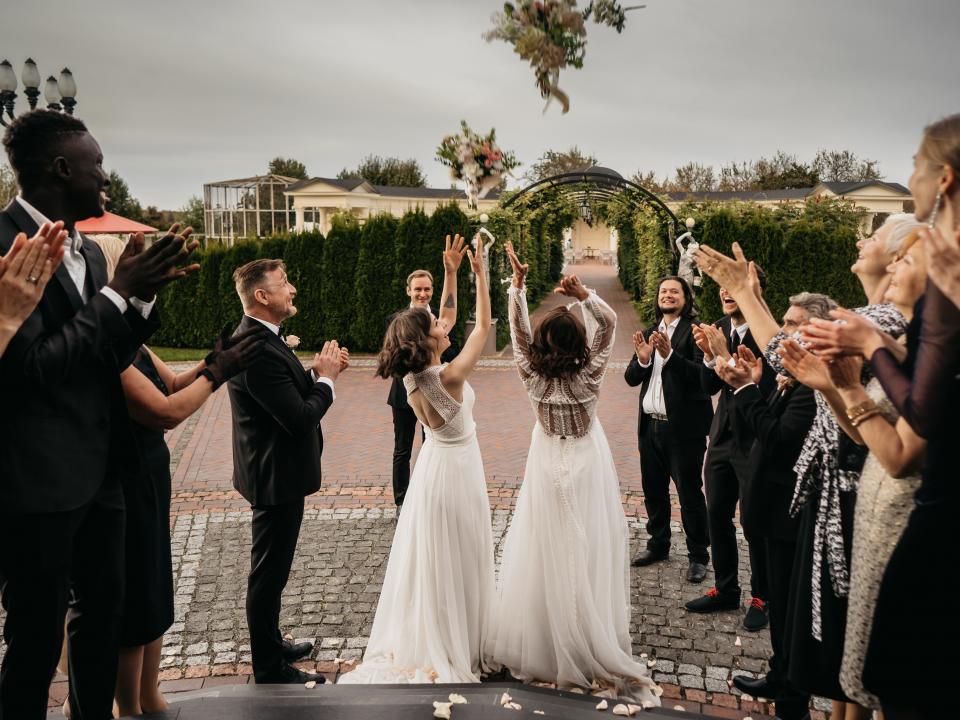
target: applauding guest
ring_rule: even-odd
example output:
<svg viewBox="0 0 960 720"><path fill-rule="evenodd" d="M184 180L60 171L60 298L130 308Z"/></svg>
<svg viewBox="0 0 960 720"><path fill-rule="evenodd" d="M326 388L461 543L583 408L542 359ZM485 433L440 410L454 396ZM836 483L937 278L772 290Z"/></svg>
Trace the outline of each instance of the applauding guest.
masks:
<svg viewBox="0 0 960 720"><path fill-rule="evenodd" d="M281 323L295 314L296 289L289 281L282 260L262 259L245 264L234 272L234 281L245 312L234 338L264 326L268 331L263 355L251 366L228 381L233 423L233 485L251 505L253 512L251 562L246 604L255 682L260 683L282 683L325 682L324 676L300 671L290 663L312 652L310 643L293 644L284 640L279 629L281 598L292 565L304 511L304 498L320 488L323 441L320 422L334 401L334 382L349 360L334 340L326 343L307 372L280 334Z"/></svg>
<svg viewBox="0 0 960 720"><path fill-rule="evenodd" d="M624 373L625 381L632 387L641 385L638 427L641 473L649 537L646 548L633 559L633 566L644 566L665 559L670 549L670 507L669 485L671 477L677 487L689 561L687 580L700 583L705 577L709 542L706 505L703 492L702 468L707 436L713 411L709 396L701 389L700 378L703 354L695 344L692 331L695 315L692 292L684 279L670 275L660 281L657 296L657 325L634 336L635 354Z"/></svg>
<svg viewBox="0 0 960 720"><path fill-rule="evenodd" d="M232 339L218 339L214 350L196 368L177 374L145 346L140 348L131 366L122 373L121 379L141 461L139 472L123 474L126 505L126 582L116 698L121 717L161 711L167 706L157 686L163 635L174 621L174 600L170 538L170 501L171 493L170 454L163 435L195 412L219 386L253 362L263 350L268 330L260 326Z"/></svg>
<svg viewBox="0 0 960 720"><path fill-rule="evenodd" d="M7 647L0 683L0 714L8 718L45 718L48 688L60 653L68 598L72 599L69 627L70 704L76 718L110 718L116 678L123 582L124 503L119 472L138 465L119 376L160 321L153 304L158 289L197 268L176 266L194 246L176 225L168 235L144 251L143 235L131 238L108 286L104 256L97 246L75 230L75 222L103 214L103 192L109 183L99 146L79 119L46 109L23 114L9 125L3 142L22 191L0 214L0 251L7 252L20 232L32 235L51 218L60 218L68 234L63 260L35 308L11 340L0 366L0 392L5 404L0 423L0 465L5 473L0 488L0 583L7 615L4 631Z"/></svg>

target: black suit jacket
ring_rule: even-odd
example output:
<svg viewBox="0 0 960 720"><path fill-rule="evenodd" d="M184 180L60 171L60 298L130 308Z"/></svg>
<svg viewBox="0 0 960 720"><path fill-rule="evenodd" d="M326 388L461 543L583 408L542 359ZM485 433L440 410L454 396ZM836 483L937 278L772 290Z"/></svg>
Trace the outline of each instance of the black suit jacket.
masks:
<svg viewBox="0 0 960 720"><path fill-rule="evenodd" d="M232 408L234 487L254 506L279 505L302 498L318 490L321 484L321 458L323 439L319 423L333 402L333 392L327 384L315 382L296 356L277 335L270 334L265 341L268 345L255 363L229 381L228 388ZM238 334L261 324L245 315L234 334Z"/></svg>
<svg viewBox="0 0 960 720"><path fill-rule="evenodd" d="M387 404L396 409L405 410L411 410L408 403L406 390L401 379L395 378L391 382ZM450 346L441 354L441 363L451 362L460 353L460 347L453 338L450 338ZM407 308L404 308L393 313L386 318L385 325L385 330L390 324L395 316Z"/></svg>
<svg viewBox="0 0 960 720"><path fill-rule="evenodd" d="M731 434L738 448L745 452L749 449L751 437L740 426L740 420L731 410L732 389L721 380L714 369L707 367L701 362L700 372L701 386L708 395L720 394L709 435L711 446L716 444ZM763 374L760 384L760 390L765 396L776 387L775 373L764 360L763 367ZM762 353L748 328L741 344L745 345L758 357L762 357ZM732 331L732 321L728 315L714 323L729 339Z"/></svg>
<svg viewBox="0 0 960 720"><path fill-rule="evenodd" d="M91 299L85 303L63 264L46 287L41 301L11 341L0 363L0 513L18 514L60 512L75 509L90 501L108 478L116 477L118 470L136 468L138 461L119 376L139 348L160 324L156 309L147 320L131 307L124 314L100 290L107 282L106 262L100 247L83 237L82 251L87 265L86 287ZM0 214L0 252L6 253L19 231L32 237L39 228L19 203L13 200Z"/></svg>
<svg viewBox="0 0 960 720"><path fill-rule="evenodd" d="M795 542L799 528L798 519L789 518L789 510L796 483L796 475L793 469L816 413L814 390L796 383L782 395L775 388L765 400L757 386L748 386L732 397L732 403L744 426L754 439L749 455L749 475L747 496L742 504L744 530L749 533Z"/></svg>
<svg viewBox="0 0 960 720"><path fill-rule="evenodd" d="M703 365L703 355L694 342L692 331L693 323L686 319L680 319L671 338L673 353L663 366L661 376L665 403L671 431L686 437L706 437L713 413L711 399L700 386L700 369ZM639 405L638 432L642 431L649 418L643 411L643 401L649 386L654 364L652 358L649 366L642 367L635 353L624 373L624 378L631 387L641 385ZM647 341L658 325L643 331Z"/></svg>

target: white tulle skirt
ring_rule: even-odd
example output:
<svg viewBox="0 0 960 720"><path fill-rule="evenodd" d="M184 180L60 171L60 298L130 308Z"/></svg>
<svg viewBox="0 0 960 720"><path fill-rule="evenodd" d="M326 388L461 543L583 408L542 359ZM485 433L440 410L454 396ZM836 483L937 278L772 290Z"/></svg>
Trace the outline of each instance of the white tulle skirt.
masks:
<svg viewBox="0 0 960 720"><path fill-rule="evenodd" d="M489 667L483 652L489 641L490 625L495 598L495 580L491 516L481 455L475 434L461 444L448 445L428 435L417 459L396 530L369 642L361 666L340 678L340 683L479 683L481 672Z"/></svg>
<svg viewBox="0 0 960 720"><path fill-rule="evenodd" d="M493 660L507 667L518 679L556 683L558 687L605 687L657 706L659 690L648 676L647 668L633 659L629 632L630 614L629 542L627 521L621 503L618 477L606 437L597 419L585 437L564 439L546 435L539 424L534 428L522 487L505 543L499 578L499 599L495 616L492 646Z"/></svg>

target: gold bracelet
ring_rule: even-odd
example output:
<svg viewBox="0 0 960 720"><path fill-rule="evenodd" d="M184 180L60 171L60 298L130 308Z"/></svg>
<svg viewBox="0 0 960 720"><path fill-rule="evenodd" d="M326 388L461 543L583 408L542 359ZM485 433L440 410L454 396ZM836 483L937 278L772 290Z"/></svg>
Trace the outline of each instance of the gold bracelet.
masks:
<svg viewBox="0 0 960 720"><path fill-rule="evenodd" d="M857 427L867 420L880 414L880 409L876 407L872 409L869 409L858 415L855 419L851 419L851 423L853 427Z"/></svg>
<svg viewBox="0 0 960 720"><path fill-rule="evenodd" d="M850 421L855 424L858 419L867 412L878 409L877 405L871 398L856 405L846 408L845 412Z"/></svg>

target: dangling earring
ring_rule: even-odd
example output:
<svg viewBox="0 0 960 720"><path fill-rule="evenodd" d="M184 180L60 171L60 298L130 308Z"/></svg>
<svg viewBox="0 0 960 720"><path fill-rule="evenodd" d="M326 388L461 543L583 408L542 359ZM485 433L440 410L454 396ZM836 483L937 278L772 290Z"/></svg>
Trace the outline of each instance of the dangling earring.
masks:
<svg viewBox="0 0 960 720"><path fill-rule="evenodd" d="M935 199L934 206L927 224L930 229L934 228L940 207L942 199L942 194L940 190L938 190Z"/></svg>

